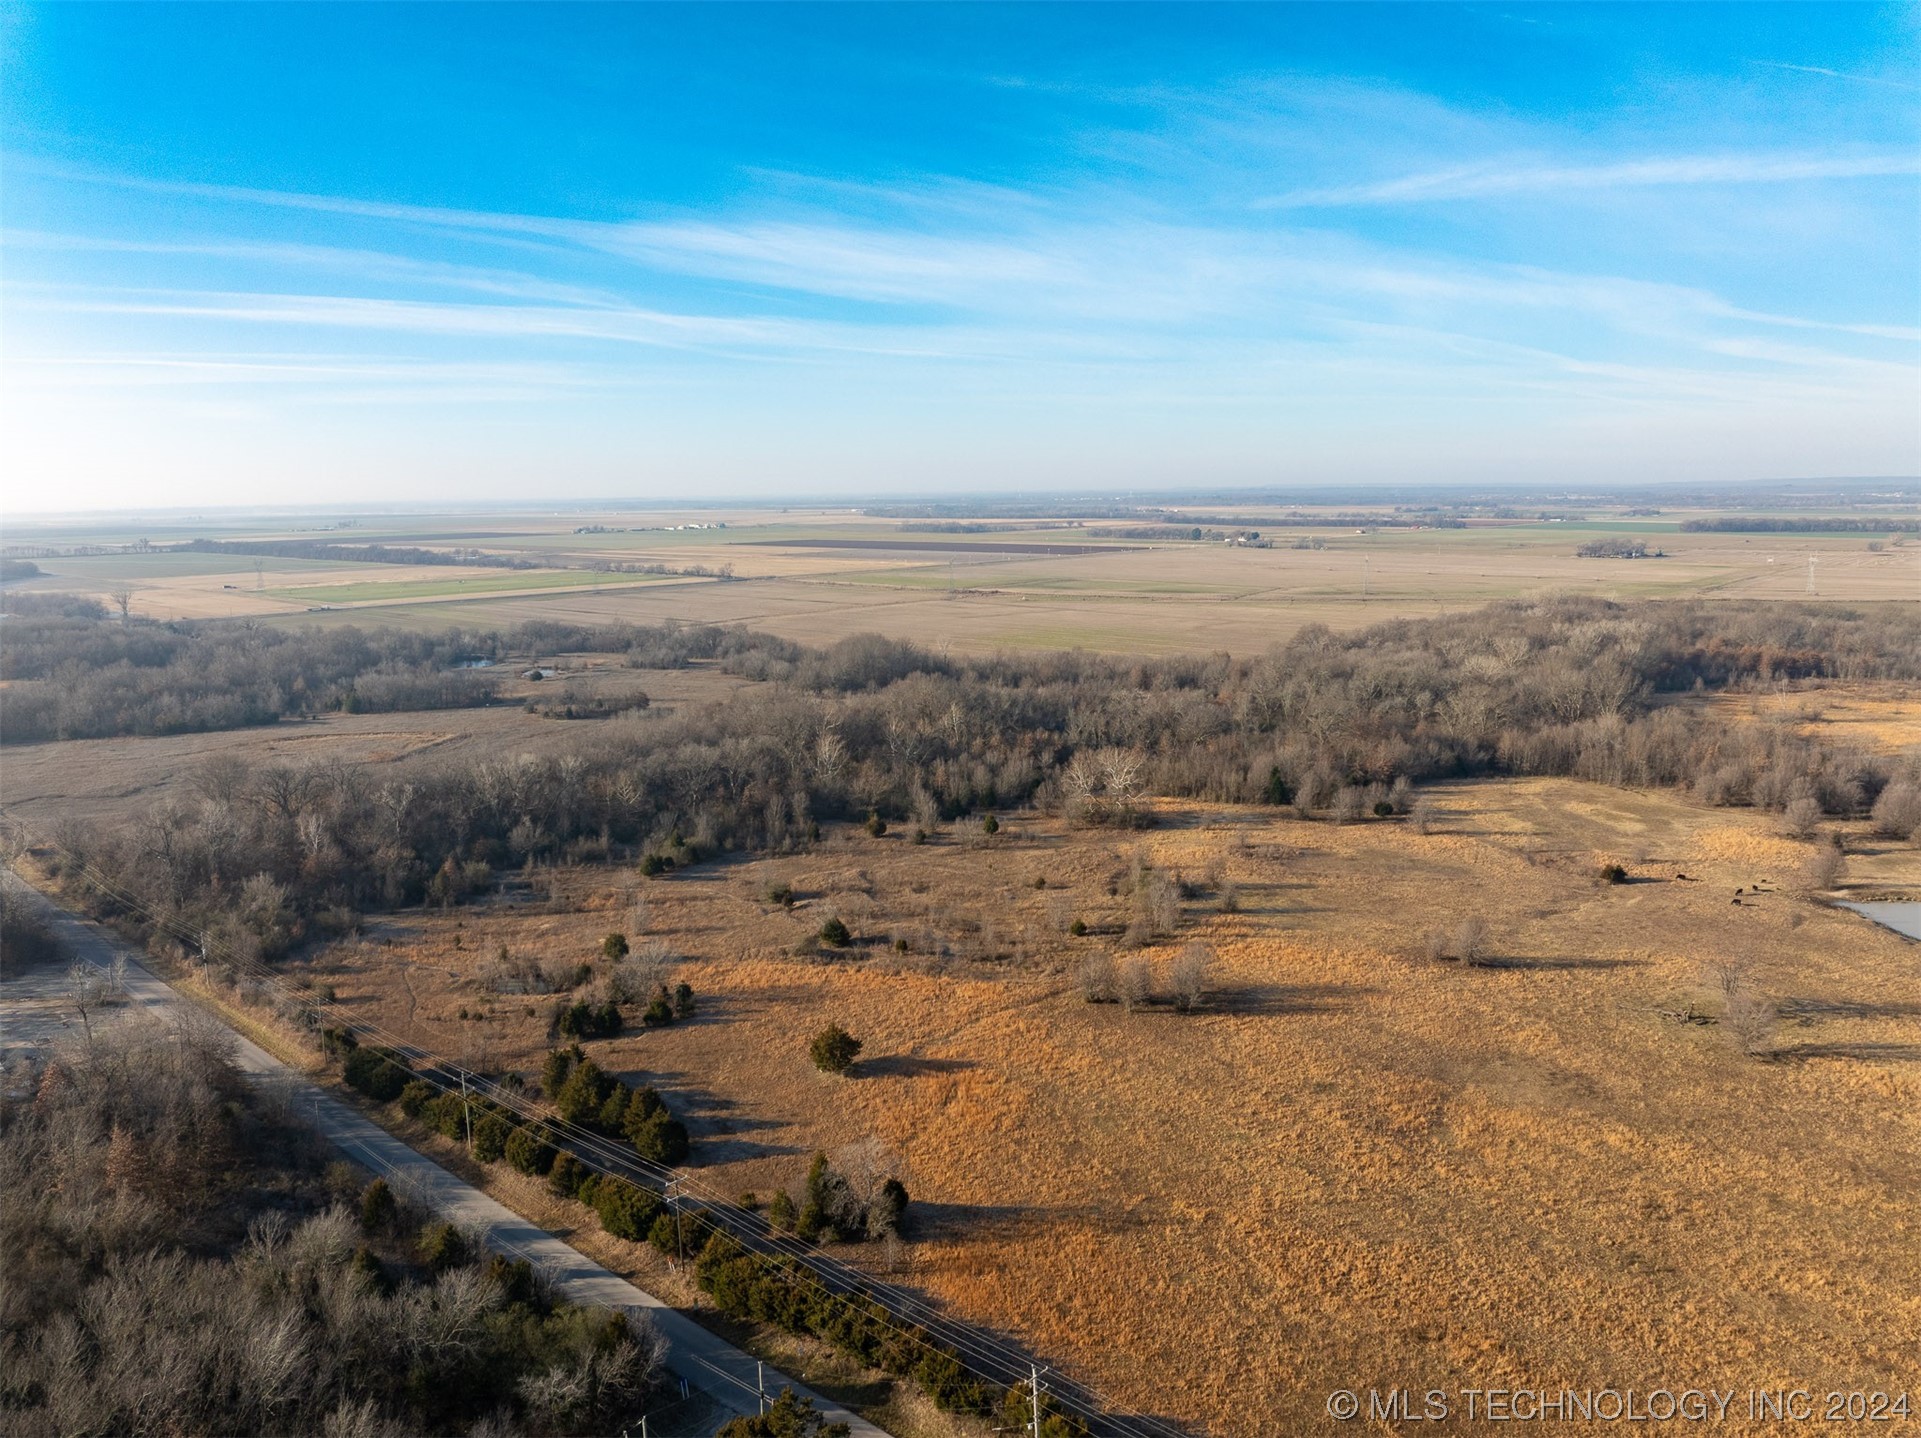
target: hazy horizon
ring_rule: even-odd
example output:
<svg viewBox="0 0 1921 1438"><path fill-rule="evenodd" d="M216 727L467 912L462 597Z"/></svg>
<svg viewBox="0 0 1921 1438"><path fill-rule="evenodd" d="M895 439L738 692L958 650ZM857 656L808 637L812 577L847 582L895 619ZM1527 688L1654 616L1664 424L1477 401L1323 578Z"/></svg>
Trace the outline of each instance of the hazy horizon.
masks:
<svg viewBox="0 0 1921 1438"><path fill-rule="evenodd" d="M1443 8L1306 7L1050 8L5 7L5 418L14 490L54 511L247 505L494 504L549 490L574 503L820 502L883 495L1761 483L1771 474L1910 476L1919 472L1921 89L1912 60L1917 12L1907 7Z"/></svg>

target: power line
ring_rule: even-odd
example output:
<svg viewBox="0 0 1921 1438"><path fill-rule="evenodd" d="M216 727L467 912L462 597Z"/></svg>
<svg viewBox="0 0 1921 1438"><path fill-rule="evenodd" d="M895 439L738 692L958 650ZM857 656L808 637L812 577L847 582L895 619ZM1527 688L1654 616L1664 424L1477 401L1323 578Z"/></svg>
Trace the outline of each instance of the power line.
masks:
<svg viewBox="0 0 1921 1438"><path fill-rule="evenodd" d="M750 1252L790 1260L787 1279L825 1298L863 1297L878 1305L886 1316L876 1320L884 1330L931 1353L942 1352L941 1344L968 1360L984 1376L1018 1389L1024 1371L1031 1381L1036 1365L1014 1346L939 1312L932 1301L824 1255L762 1223L760 1218L672 1168L644 1158L608 1137L557 1115L548 1116L503 1083L449 1062L376 1024L348 1013L339 1026L357 1038L363 1034L411 1062L433 1065L413 1075L444 1095L461 1094L470 1150L472 1120L469 1087L528 1122L565 1136L570 1150L598 1174L629 1183L638 1175L646 1183L698 1201L698 1210ZM84 859L14 819L9 821L36 841L63 854L98 890L180 940L196 945L203 957L214 956L307 1008L341 1012L343 1005L295 990L263 961L238 954L120 888ZM1154 1438L1187 1438L1183 1431L1151 1415L1104 1412L1089 1390L1063 1383L1050 1396L1098 1432ZM911 1327L904 1328L889 1320L897 1312Z"/></svg>

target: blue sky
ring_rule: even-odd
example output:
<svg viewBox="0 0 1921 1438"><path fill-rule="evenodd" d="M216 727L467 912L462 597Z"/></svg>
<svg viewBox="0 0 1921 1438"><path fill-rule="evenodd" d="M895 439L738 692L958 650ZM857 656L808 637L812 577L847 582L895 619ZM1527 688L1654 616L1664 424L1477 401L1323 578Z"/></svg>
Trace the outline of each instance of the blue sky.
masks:
<svg viewBox="0 0 1921 1438"><path fill-rule="evenodd" d="M1915 6L535 6L3 6L4 393L9 507L590 497L682 498L1207 485L1547 484L1921 472L1921 35Z"/></svg>

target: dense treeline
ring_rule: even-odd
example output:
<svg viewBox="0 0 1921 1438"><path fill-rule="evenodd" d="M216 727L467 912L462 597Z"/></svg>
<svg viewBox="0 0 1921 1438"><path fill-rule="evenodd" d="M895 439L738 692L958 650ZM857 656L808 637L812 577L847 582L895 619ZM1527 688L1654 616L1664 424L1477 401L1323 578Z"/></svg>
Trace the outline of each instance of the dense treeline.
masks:
<svg viewBox="0 0 1921 1438"><path fill-rule="evenodd" d="M644 712L632 723L534 753L378 783L365 770L261 768L214 760L174 797L107 833L66 825L60 841L178 927L203 931L247 954L273 956L315 919L347 925L364 909L458 900L500 866L561 859L634 862L650 876L728 849L781 850L807 844L823 820L897 819L927 832L964 814L1028 805L1122 812L1144 795L1283 805L1343 819L1372 810L1366 796L1405 782L1488 774L1565 774L1625 786L1687 786L1703 802L1865 814L1892 781L1916 779L1895 759L1821 747L1788 724L1739 723L1664 698L1691 689L1812 677L1921 679L1921 613L1824 605L1719 603L1628 606L1559 598L1336 635L1316 626L1255 659L1216 655L1128 661L1074 652L959 660L872 635L817 650L722 630L626 631L622 640L651 664L695 651L767 683L710 706Z"/></svg>
<svg viewBox="0 0 1921 1438"><path fill-rule="evenodd" d="M602 1433L637 1413L658 1370L658 1337L620 1313L560 1303L526 1264L492 1259L376 1182L363 1192L346 1164L327 1165L319 1141L242 1082L227 1056L231 1036L211 1019L185 1014L176 1025L129 1017L58 1053L38 1073L10 1072L0 1110L0 1246L10 1281L0 1291L0 1424L9 1434L258 1433L374 1438L426 1433Z"/></svg>
<svg viewBox="0 0 1921 1438"><path fill-rule="evenodd" d="M345 627L285 630L238 622L109 621L99 603L69 595L5 595L6 622L0 628L0 678L7 682L0 708L0 743L178 733L251 726L328 711L385 712L475 707L495 701L498 681L483 669L455 667L514 654L579 652L622 653L631 666L668 668L723 655L749 639L715 629L588 627L533 623L502 631L452 630L436 634Z"/></svg>
<svg viewBox="0 0 1921 1438"><path fill-rule="evenodd" d="M1870 533L1921 532L1921 519L1832 517L1720 517L1682 521L1681 530L1699 532L1770 533Z"/></svg>

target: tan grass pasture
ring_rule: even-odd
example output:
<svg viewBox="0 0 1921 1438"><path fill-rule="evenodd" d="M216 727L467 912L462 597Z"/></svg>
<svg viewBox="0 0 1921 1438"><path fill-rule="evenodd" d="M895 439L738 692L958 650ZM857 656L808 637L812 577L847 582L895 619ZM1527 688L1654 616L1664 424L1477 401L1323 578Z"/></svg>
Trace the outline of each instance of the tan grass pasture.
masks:
<svg viewBox="0 0 1921 1438"><path fill-rule="evenodd" d="M602 1063L656 1081L693 1123L698 1179L726 1196L796 1183L811 1152L876 1135L903 1154L916 1204L911 1279L966 1316L1018 1335L1122 1403L1242 1435L1335 1431L1321 1404L1334 1387L1911 1387L1921 1366L1921 948L1789 889L1809 846L1779 837L1769 817L1554 779L1445 788L1439 830L1425 837L1390 819L1343 827L1246 810L1174 806L1145 834L1077 831L1015 815L992 842L968 828L929 843L840 832L807 854L610 882L606 871L556 872L528 898L398 917L319 956L313 970L354 1012L439 1051L531 1070L545 1046L546 1000L490 992L478 978L498 949L555 961L589 960L610 929L667 943L701 1002L695 1021L590 1044ZM1198 1014L1084 1003L1074 977L1086 952L1116 947L1133 852L1159 866L1236 885L1238 913L1193 898L1179 938L1144 951L1162 983L1181 944L1202 938L1219 954L1208 1000ZM1711 969L1745 961L1782 1016L1765 1061L1740 1056L1716 1024ZM1473 915L1486 919L1494 963L1471 969L1421 956L1421 933ZM827 1079L808 1065L806 1037L835 1020L866 1041L855 1078ZM859 940L844 956L798 957L794 948L833 913ZM1633 882L1600 884L1601 863L1624 863ZM776 881L795 887L792 911L768 900ZM1916 849L1887 854L1919 883Z"/></svg>

